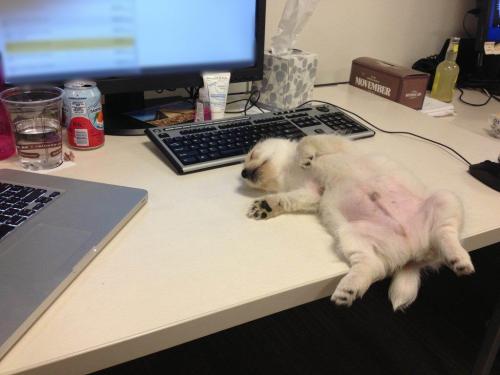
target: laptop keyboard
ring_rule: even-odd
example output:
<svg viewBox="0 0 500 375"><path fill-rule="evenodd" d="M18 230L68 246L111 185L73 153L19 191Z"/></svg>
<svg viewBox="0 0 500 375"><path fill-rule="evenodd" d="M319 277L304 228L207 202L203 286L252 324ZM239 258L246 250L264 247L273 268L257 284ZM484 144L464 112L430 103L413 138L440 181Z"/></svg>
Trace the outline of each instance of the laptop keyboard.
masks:
<svg viewBox="0 0 500 375"><path fill-rule="evenodd" d="M276 137L288 139L298 139L307 135L324 134L340 134L352 139L357 139L374 136L374 132L356 120L332 106L321 106L307 107L286 111L257 114L208 122L146 129L146 135L172 163L178 173L182 174L230 165L243 161L246 154L257 142L265 138Z"/></svg>
<svg viewBox="0 0 500 375"><path fill-rule="evenodd" d="M42 210L51 202L60 196L63 192L50 189L0 182L0 239L4 237Z"/></svg>

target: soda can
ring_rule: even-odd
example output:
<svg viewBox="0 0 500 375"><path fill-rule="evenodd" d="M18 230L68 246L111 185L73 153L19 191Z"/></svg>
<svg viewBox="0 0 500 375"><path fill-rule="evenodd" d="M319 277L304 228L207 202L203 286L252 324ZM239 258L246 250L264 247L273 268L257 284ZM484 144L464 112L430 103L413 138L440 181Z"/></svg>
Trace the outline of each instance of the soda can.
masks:
<svg viewBox="0 0 500 375"><path fill-rule="evenodd" d="M100 147L104 144L104 126L101 99L101 94L95 82L86 80L73 80L65 83L64 106L65 125L67 128L68 142L71 147L79 149L94 149Z"/></svg>

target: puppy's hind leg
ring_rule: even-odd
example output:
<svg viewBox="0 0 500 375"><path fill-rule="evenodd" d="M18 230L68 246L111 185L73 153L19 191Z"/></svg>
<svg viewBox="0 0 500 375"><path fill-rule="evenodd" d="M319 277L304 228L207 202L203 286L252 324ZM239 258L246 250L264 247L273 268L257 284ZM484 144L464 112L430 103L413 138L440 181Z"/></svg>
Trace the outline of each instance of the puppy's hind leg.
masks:
<svg viewBox="0 0 500 375"><path fill-rule="evenodd" d="M376 281L385 277L387 272L384 263L375 253L371 242L348 228L340 228L337 234L337 243L341 250L348 260L351 267L349 271L341 280L337 286L331 298L332 302L338 305L350 306L356 298L361 298L371 285Z"/></svg>
<svg viewBox="0 0 500 375"><path fill-rule="evenodd" d="M441 252L448 266L458 275L470 274L474 272L474 268L469 255L460 242L459 235L463 220L463 211L461 203L456 195L447 191L442 191L434 194L428 198L429 208L433 211L431 231L430 232L430 244Z"/></svg>

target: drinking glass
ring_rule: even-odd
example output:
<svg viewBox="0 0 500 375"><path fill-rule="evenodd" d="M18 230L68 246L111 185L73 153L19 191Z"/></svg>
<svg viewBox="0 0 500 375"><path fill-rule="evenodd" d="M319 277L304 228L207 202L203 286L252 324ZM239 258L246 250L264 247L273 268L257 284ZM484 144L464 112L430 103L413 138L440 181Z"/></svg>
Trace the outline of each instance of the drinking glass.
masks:
<svg viewBox="0 0 500 375"><path fill-rule="evenodd" d="M50 169L59 166L62 162L62 106L63 90L56 87L14 87L0 93L0 98L8 113L13 127L18 155L23 168L31 170Z"/></svg>

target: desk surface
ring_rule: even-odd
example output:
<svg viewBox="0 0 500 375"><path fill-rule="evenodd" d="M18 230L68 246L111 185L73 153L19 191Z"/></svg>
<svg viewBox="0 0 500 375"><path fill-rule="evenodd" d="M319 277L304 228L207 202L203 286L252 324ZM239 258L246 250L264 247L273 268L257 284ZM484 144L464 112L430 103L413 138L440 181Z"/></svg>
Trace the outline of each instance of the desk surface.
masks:
<svg viewBox="0 0 500 375"><path fill-rule="evenodd" d="M50 374L90 372L154 352L285 309L329 295L348 268L335 256L331 240L314 215L287 215L267 221L252 221L245 214L248 206L258 194L243 187L239 177L241 165L232 166L184 176L176 176L166 160L145 137L108 137L104 147L93 151L76 151L76 165L51 172L56 175L143 188L149 191L149 202L105 248L0 362L0 374L21 372ZM432 188L452 189L463 198L465 210L464 244L470 250L500 241L500 195L466 173L467 166L452 154L431 144L406 136L378 133L373 138L357 141L369 150L384 150L403 163ZM466 122L460 123L460 115L451 120L436 119L347 85L317 89L314 96L354 111L383 129L412 131L444 143L458 150L474 164L487 159L496 160L500 151L500 140L466 128L470 125L469 115L474 116L474 123L486 125L487 113L500 111L498 102L486 110L466 109ZM15 162L1 162L2 167L13 167Z"/></svg>

